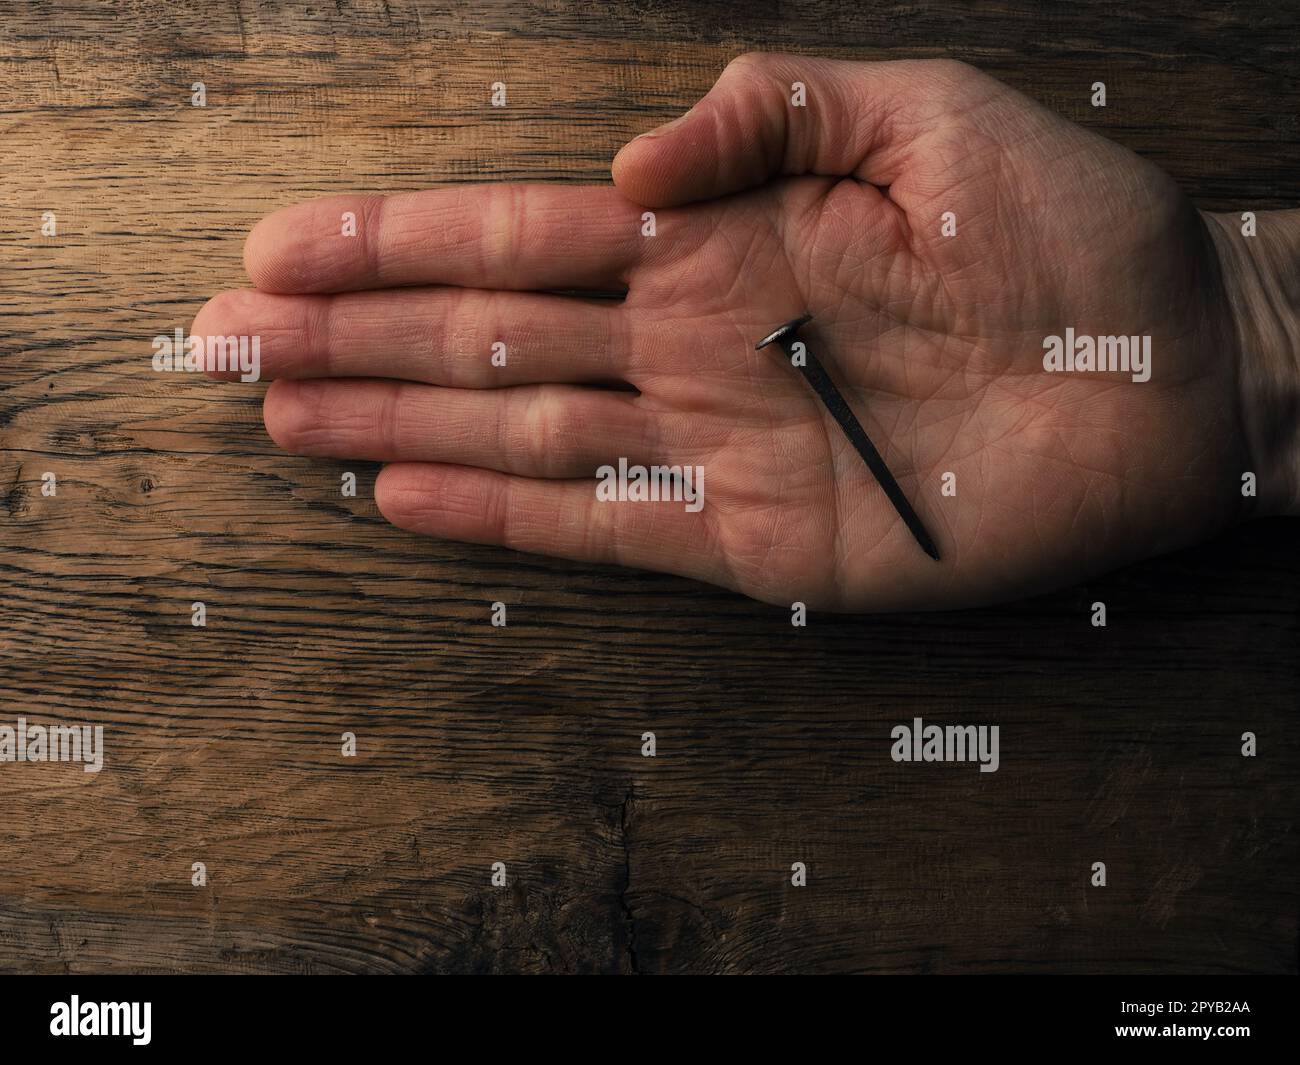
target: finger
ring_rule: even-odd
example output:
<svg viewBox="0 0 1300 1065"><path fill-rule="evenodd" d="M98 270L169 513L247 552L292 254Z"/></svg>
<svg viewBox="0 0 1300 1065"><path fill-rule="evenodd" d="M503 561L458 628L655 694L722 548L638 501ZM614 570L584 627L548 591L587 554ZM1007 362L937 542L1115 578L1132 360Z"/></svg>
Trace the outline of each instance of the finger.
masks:
<svg viewBox="0 0 1300 1065"><path fill-rule="evenodd" d="M418 464L386 465L376 480L375 503L387 520L400 528L448 539L500 545L522 551L598 563L608 563L671 572L704 580L718 580L707 508L691 514L681 502L604 502L597 500L594 481L544 481L458 466Z"/></svg>
<svg viewBox="0 0 1300 1065"><path fill-rule="evenodd" d="M644 241L639 235L641 209L610 187L485 184L382 196L341 195L292 206L266 217L255 226L245 245L245 266L255 286L268 292L311 293L407 285L448 285L494 289L538 290L559 289L615 290L624 287ZM355 218L355 236L344 235L347 216Z"/></svg>
<svg viewBox="0 0 1300 1065"><path fill-rule="evenodd" d="M319 377L380 377L417 381L457 388L489 388L540 382L588 382L621 380L629 368L631 354L615 303L570 297L451 288L433 288L318 295L286 295L244 290L221 293L201 308L190 330L194 336L259 336L261 379ZM211 373L219 379L236 379L239 371Z"/></svg>
<svg viewBox="0 0 1300 1065"><path fill-rule="evenodd" d="M913 140L978 78L991 85L999 84L962 64L945 61L867 63L778 54L750 53L731 61L711 90L683 116L630 142L617 154L612 168L616 186L631 199L651 207L665 207L716 197L757 186L778 175L852 176L874 185L890 186L908 160ZM803 105L795 105L796 85L803 85Z"/></svg>
<svg viewBox="0 0 1300 1065"><path fill-rule="evenodd" d="M593 476L598 467L624 456L637 463L653 453L654 422L651 415L625 393L558 385L526 386L509 389L467 391L391 380L278 380L268 389L264 402L264 423L276 445L296 454L393 462L442 462L496 469L529 477L562 478Z"/></svg>

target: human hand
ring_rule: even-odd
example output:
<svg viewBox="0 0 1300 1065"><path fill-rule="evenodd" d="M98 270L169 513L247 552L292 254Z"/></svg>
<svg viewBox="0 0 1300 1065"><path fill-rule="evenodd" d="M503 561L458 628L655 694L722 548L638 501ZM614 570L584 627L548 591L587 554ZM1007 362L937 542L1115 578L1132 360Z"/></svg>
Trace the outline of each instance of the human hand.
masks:
<svg viewBox="0 0 1300 1065"><path fill-rule="evenodd" d="M344 195L286 209L261 222L246 245L247 269L260 292L223 293L199 312L194 334L261 335L267 432L294 453L386 461L374 488L380 512L403 529L566 557L674 571L776 603L847 609L935 608L988 602L1042 589L1203 538L1245 512L1241 473L1278 465L1250 452L1255 433L1241 410L1244 283L1224 274L1226 225L1204 221L1160 170L968 67L950 62L857 63L758 54L737 59L689 114L622 149L613 165L616 188L486 185L377 198ZM783 355L754 341L807 309L816 317L801 338L828 367L940 547L940 564L923 554L831 417ZM632 463L704 467L704 508L692 514L679 502L598 502L591 475L623 455ZM1150 380L1135 383L1127 373L1044 372L1044 337L1075 335L1151 337ZM550 295L549 291L627 289L623 303ZM344 211L356 212L359 236L339 236ZM807 85L807 107L789 106L794 81ZM656 236L640 236L645 207L656 211ZM1285 488L1263 493L1266 508L1283 507ZM503 368L489 358L499 340L509 353ZM944 473L953 473L956 495L941 495ZM955 216L956 235L944 235L944 213ZM601 386L626 381L638 394Z"/></svg>

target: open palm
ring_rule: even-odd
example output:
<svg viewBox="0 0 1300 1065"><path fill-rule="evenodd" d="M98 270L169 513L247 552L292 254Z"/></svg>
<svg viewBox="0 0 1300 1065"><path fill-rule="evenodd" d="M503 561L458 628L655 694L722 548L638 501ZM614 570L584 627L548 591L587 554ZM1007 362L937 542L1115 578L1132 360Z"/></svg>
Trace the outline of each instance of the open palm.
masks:
<svg viewBox="0 0 1300 1065"><path fill-rule="evenodd" d="M966 67L950 63L859 64L781 56L743 56L688 115L625 148L615 163L616 188L486 185L380 198L338 197L284 210L258 225L246 253L256 291L220 295L199 314L193 333L261 336L268 432L293 452L384 461L375 500L394 524L428 534L683 573L773 602L852 609L958 606L1022 594L1196 539L1230 519L1244 462L1234 397L1236 366L1215 254L1200 217L1159 170ZM940 547L941 563L924 555L830 415L779 349L754 350L757 339L806 310L815 316L799 337L830 371ZM1150 380L1136 383L1128 373L1045 373L1044 337L1077 334L1151 337ZM703 467L704 507L696 513L674 501L598 501L592 474L622 457L632 464ZM555 291L627 289L623 302L558 295ZM793 83L805 85L806 107L790 106ZM342 235L346 213L356 215L357 237Z"/></svg>

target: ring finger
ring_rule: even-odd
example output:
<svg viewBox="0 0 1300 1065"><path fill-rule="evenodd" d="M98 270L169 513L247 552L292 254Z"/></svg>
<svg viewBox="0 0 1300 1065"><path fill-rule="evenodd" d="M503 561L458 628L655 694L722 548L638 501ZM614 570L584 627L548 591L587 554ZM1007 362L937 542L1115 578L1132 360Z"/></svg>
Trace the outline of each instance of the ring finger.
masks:
<svg viewBox="0 0 1300 1065"><path fill-rule="evenodd" d="M571 478L593 476L598 467L624 456L631 462L654 461L659 422L630 395L606 390L552 384L488 390L456 389L423 384L371 379L276 380L264 399L264 419L268 433L284 449L297 454L391 462L413 461L449 463L492 469L535 478Z"/></svg>

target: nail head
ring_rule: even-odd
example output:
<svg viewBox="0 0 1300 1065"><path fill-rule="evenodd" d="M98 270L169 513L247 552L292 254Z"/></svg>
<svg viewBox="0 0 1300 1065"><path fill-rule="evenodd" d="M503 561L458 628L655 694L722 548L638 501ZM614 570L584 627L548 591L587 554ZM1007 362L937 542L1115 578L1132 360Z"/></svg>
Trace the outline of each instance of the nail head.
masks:
<svg viewBox="0 0 1300 1065"><path fill-rule="evenodd" d="M812 313L806 313L788 322L779 327L755 345L756 351L795 332L813 318Z"/></svg>

